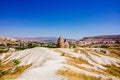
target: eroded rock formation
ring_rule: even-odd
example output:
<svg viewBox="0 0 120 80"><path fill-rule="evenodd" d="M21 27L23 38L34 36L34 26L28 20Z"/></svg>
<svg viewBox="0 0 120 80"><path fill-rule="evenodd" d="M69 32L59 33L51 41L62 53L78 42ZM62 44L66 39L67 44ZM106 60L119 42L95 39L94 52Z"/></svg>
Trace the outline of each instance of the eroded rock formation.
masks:
<svg viewBox="0 0 120 80"><path fill-rule="evenodd" d="M69 44L67 40L65 38L65 40L60 36L58 39L57 43L57 47L60 48L69 48Z"/></svg>

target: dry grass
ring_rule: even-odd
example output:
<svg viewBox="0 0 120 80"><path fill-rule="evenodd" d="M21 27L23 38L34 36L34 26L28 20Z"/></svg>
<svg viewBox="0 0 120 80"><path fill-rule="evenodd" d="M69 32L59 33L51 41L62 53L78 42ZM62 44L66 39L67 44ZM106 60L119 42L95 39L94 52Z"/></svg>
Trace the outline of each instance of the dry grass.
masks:
<svg viewBox="0 0 120 80"><path fill-rule="evenodd" d="M74 48L74 52L76 52L80 51L82 53L86 53L85 47L84 49L82 48Z"/></svg>
<svg viewBox="0 0 120 80"><path fill-rule="evenodd" d="M88 63L89 62L81 58L79 58L68 56L67 61L73 62L79 64L87 64L92 65Z"/></svg>
<svg viewBox="0 0 120 80"><path fill-rule="evenodd" d="M120 67L118 67L114 65L104 65L104 67L108 68L105 70L104 71L112 75L120 78Z"/></svg>
<svg viewBox="0 0 120 80"><path fill-rule="evenodd" d="M120 60L120 49L108 49L110 48L106 49L104 47L104 50L96 51L98 50L92 50L88 48L76 48L75 47L74 52L82 51L80 52L86 54L88 52L96 56L100 56L97 54L105 55L103 56L108 56L116 58L119 58ZM106 51L110 52L107 54Z"/></svg>
<svg viewBox="0 0 120 80"><path fill-rule="evenodd" d="M91 76L87 76L87 75L76 72L68 68L65 70L58 70L56 73L58 74L66 77L70 80L99 80L101 79Z"/></svg>
<svg viewBox="0 0 120 80"><path fill-rule="evenodd" d="M56 52L62 53L64 51L62 51L58 49L53 50Z"/></svg>
<svg viewBox="0 0 120 80"><path fill-rule="evenodd" d="M12 61L8 62L7 64L5 64L1 62L0 63L0 80L8 80L17 78L22 72L31 66L31 64L29 65L21 66L17 66L13 65L13 62Z"/></svg>
<svg viewBox="0 0 120 80"><path fill-rule="evenodd" d="M104 66L108 69L104 70L99 69L97 70L90 68L83 67L78 64L87 64L91 66L94 66L88 62L89 61L82 59L84 58L78 58L74 57L70 54L68 54L60 50L58 50L56 51L62 53L61 55L66 57L67 62L64 63L75 67L79 69L86 70L84 71L92 72L96 74L102 74L107 76L111 76L111 75L113 76L120 77L120 66L119 68L115 66L112 66L112 68L109 64L109 67ZM109 54L105 54L104 52L92 50L88 48L83 48L85 49L79 48L75 48L74 51L76 53L78 53L78 51L82 51L80 52L89 58L89 59L98 64L97 62L91 59L91 56L86 52L88 52L94 55L99 57L98 53L99 54L106 56L110 56L115 57L117 55L116 54L120 54L118 50L112 50L108 52L110 52ZM79 73L69 70L59 70L57 73L64 76L68 77L69 79L70 80L99 80L98 78L94 78L94 77L91 78L90 76L90 79L88 75L86 79L85 79L85 75ZM99 79L102 80L113 80L111 79ZM116 53L114 54L110 54L112 53ZM112 55L116 55L115 56L114 56ZM118 55L117 56L118 58Z"/></svg>
<svg viewBox="0 0 120 80"><path fill-rule="evenodd" d="M85 50L92 54L99 57L101 56L97 55L99 54L95 52L95 50L87 49Z"/></svg>
<svg viewBox="0 0 120 80"><path fill-rule="evenodd" d="M120 62L118 62L117 63L120 67Z"/></svg>
<svg viewBox="0 0 120 80"><path fill-rule="evenodd" d="M105 56L109 56L109 54L112 54L110 53L107 54L102 51L103 50L97 51L95 49L95 53ZM115 56L111 56L109 57L113 57Z"/></svg>
<svg viewBox="0 0 120 80"><path fill-rule="evenodd" d="M74 48L74 52L77 53L78 53L79 50L80 52L79 48Z"/></svg>
<svg viewBox="0 0 120 80"><path fill-rule="evenodd" d="M88 52L93 55L100 57L97 53L93 52L94 51L87 48L83 49L85 51L83 52L87 52L83 54L85 55L92 61L97 64L99 63L97 62L91 58L91 57L88 53Z"/></svg>
<svg viewBox="0 0 120 80"><path fill-rule="evenodd" d="M120 50L118 49L119 50L115 49L105 49L103 50L99 50L101 51L94 50L94 53L100 54L106 56L108 56L120 59ZM104 52L106 51L110 52L108 53Z"/></svg>
<svg viewBox="0 0 120 80"><path fill-rule="evenodd" d="M66 53L58 49L56 49L53 51L61 53L61 56L65 56L66 54Z"/></svg>
<svg viewBox="0 0 120 80"><path fill-rule="evenodd" d="M14 71L16 72L11 73L11 71L6 72L6 74L0 77L1 80L11 79L15 79L25 70L29 67L31 66L29 65L25 65L27 66L22 66L16 67L18 68Z"/></svg>
<svg viewBox="0 0 120 80"><path fill-rule="evenodd" d="M97 74L110 75L102 71L93 69L91 68L86 68L79 65L73 62L69 61L68 60L66 64L76 67L80 69L84 69L83 70L91 72Z"/></svg>
<svg viewBox="0 0 120 80"><path fill-rule="evenodd" d="M70 54L68 54L60 50L56 49L55 51L56 51L62 54L60 55L63 56L68 57L66 58L68 62L69 61L74 62L80 64L84 64L82 63L87 64L92 66L94 65L92 65L87 61L82 58L78 58L74 57ZM77 48L76 48L77 50L79 49Z"/></svg>
<svg viewBox="0 0 120 80"><path fill-rule="evenodd" d="M91 72L93 72L97 74L99 74L110 75L102 71L88 68L83 67L78 64L87 64L91 66L93 66L93 65L89 63L85 60L81 58L78 58L69 56L69 58L67 58L67 62L64 64L67 64L78 68L81 69Z"/></svg>
<svg viewBox="0 0 120 80"><path fill-rule="evenodd" d="M7 52L3 60L7 59L10 55L11 57L11 54L7 54Z"/></svg>
<svg viewBox="0 0 120 80"><path fill-rule="evenodd" d="M72 55L66 53L58 49L54 50L55 51L61 53L61 56L65 56L72 59L72 60L81 64L81 63L85 63L90 65L92 64L90 64L85 60L81 58L72 57ZM74 48L74 52L77 53L79 52L77 51L79 51L88 57L90 58L88 59L90 59L94 62L98 64L96 61L92 60L90 56L87 52L86 49L80 48ZM97 55L97 54L96 53L96 55Z"/></svg>
<svg viewBox="0 0 120 80"><path fill-rule="evenodd" d="M13 63L11 62L7 62L9 63L5 64L0 61L0 71L5 69L13 67Z"/></svg>
<svg viewBox="0 0 120 80"><path fill-rule="evenodd" d="M87 64L91 66L94 66L88 62L89 61L82 59L84 58L78 57L80 58L75 57L70 54L69 54L62 52L61 56L62 55L64 55L66 57L67 61L69 61L79 64ZM86 52L86 54L87 54L87 53Z"/></svg>
<svg viewBox="0 0 120 80"><path fill-rule="evenodd" d="M106 49L111 53L107 55L109 56L113 56L111 57L119 58L120 60L120 49Z"/></svg>
<svg viewBox="0 0 120 80"><path fill-rule="evenodd" d="M94 54L95 56L95 53L91 52L89 52L87 48L82 49L81 47L80 51L81 50L83 54L87 56L90 60L97 64L99 64L95 61L94 61L88 53L88 52ZM96 55L98 56L97 53Z"/></svg>

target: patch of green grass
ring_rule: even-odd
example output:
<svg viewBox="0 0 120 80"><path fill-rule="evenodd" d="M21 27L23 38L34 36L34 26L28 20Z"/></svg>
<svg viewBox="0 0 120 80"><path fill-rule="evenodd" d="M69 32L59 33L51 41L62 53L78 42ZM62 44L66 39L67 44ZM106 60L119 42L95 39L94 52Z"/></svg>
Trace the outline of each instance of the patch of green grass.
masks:
<svg viewBox="0 0 120 80"><path fill-rule="evenodd" d="M15 64L13 65L16 65L20 64L21 61L17 59L15 59L11 61Z"/></svg>

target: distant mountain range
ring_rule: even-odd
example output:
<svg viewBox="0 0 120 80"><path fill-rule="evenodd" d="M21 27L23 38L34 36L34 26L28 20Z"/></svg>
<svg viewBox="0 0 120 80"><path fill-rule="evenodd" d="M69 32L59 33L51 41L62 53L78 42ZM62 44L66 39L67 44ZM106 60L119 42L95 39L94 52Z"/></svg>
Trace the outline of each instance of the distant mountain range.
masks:
<svg viewBox="0 0 120 80"><path fill-rule="evenodd" d="M32 38L16 38L18 39L27 41L31 41L42 42L56 42L58 38L59 37L34 37ZM77 41L74 39L66 39L69 41Z"/></svg>

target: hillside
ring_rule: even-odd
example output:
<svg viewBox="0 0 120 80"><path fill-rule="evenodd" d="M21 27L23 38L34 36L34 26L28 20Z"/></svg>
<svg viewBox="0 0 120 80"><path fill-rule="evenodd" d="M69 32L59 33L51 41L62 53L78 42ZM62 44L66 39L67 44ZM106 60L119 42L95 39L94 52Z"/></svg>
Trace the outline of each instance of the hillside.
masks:
<svg viewBox="0 0 120 80"><path fill-rule="evenodd" d="M1 55L0 56L1 64L5 64L4 65L4 67L0 66L0 70L2 69L0 76L1 76L0 78L1 80L10 79L22 80L120 80L120 73L119 75L120 67L120 57L119 50L116 51L114 50L109 50L97 48L80 48L70 49L58 48L54 49L38 47L38 48L27 49L22 51L19 51L11 53L5 53ZM14 63L13 64L11 67L10 62ZM118 53L116 54L114 54L114 52ZM6 63L7 66L5 66ZM9 67L8 65L9 63Z"/></svg>
<svg viewBox="0 0 120 80"><path fill-rule="evenodd" d="M120 35L105 35L101 36L97 36L89 37L84 37L84 38L79 40L78 43L81 45L94 44L117 44L115 43L119 44L120 42Z"/></svg>

